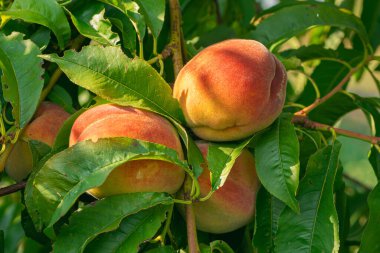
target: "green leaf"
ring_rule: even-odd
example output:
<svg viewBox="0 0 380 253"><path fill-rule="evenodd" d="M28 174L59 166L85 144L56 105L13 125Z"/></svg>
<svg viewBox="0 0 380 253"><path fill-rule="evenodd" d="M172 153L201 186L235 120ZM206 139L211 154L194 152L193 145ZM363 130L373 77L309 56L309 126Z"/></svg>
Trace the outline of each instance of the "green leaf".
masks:
<svg viewBox="0 0 380 253"><path fill-rule="evenodd" d="M166 246L162 247L151 249L145 252L148 253L174 253L178 252L174 250L172 246Z"/></svg>
<svg viewBox="0 0 380 253"><path fill-rule="evenodd" d="M363 3L363 8L361 16L363 23L367 30L371 44L375 50L380 43L380 21L379 17L380 13L380 2L378 1L368 0L364 0Z"/></svg>
<svg viewBox="0 0 380 253"><path fill-rule="evenodd" d="M166 205L167 206L158 205L152 208L138 212L129 216L122 221L118 229L114 231L102 234L96 238L86 247L85 252L94 253L112 252L117 253L121 253L126 252L131 253L138 252L139 246L142 242L152 238L156 234L162 223L166 218L166 213L174 206Z"/></svg>
<svg viewBox="0 0 380 253"><path fill-rule="evenodd" d="M191 166L195 176L198 177L202 174L203 170L204 169L200 166L204 163L204 159L200 150L193 140L189 135L185 128L180 124L177 121L171 120L172 124L173 123L176 128L178 133L182 140L185 145L187 152L187 160L188 162Z"/></svg>
<svg viewBox="0 0 380 253"><path fill-rule="evenodd" d="M347 113L352 111L358 108L358 106L355 102L355 97L349 93L340 91L332 96L332 97L309 113L309 117L313 120L322 123L330 125L334 125L339 119Z"/></svg>
<svg viewBox="0 0 380 253"><path fill-rule="evenodd" d="M299 156L299 144L294 127L291 121L292 116L289 114L284 114L277 119L272 125L269 130L263 133L258 140L255 152L256 168L258 177L263 186L274 196L282 201L298 213L299 210L298 202L295 197L297 191L299 180L299 171L300 167Z"/></svg>
<svg viewBox="0 0 380 253"><path fill-rule="evenodd" d="M307 4L303 3L297 4L293 2L292 4L284 8L278 10L258 24L255 30L251 32L250 37L259 41L269 47L279 42L284 42L292 37L301 33L308 29L318 26L331 26L350 29L355 31L361 39L363 44L366 49L370 47L366 31L361 21L354 14L350 13L346 10L344 11L331 4L319 3L313 1L313 3Z"/></svg>
<svg viewBox="0 0 380 253"><path fill-rule="evenodd" d="M64 12L62 8L56 1L46 0L40 0L36 1L32 0L15 0L12 5L10 9L4 12L1 12L1 15L5 15L10 16L14 19L21 19L27 22L32 23L36 23L47 27L52 30L56 37L60 48L63 49L66 43L70 40L71 34L70 26Z"/></svg>
<svg viewBox="0 0 380 253"><path fill-rule="evenodd" d="M218 251L216 252L230 253L234 253L233 249L225 242L221 240L217 240L212 242L211 241L210 246L211 252Z"/></svg>
<svg viewBox="0 0 380 253"><path fill-rule="evenodd" d="M145 35L146 25L144 19L144 17L138 12L139 10L139 6L134 2L130 0L99 0L102 2L112 6L124 13L131 21L135 29L139 39L141 43L142 42Z"/></svg>
<svg viewBox="0 0 380 253"><path fill-rule="evenodd" d="M379 182L380 179L380 154L379 150L376 149L376 147L372 147L370 153L369 160L375 173Z"/></svg>
<svg viewBox="0 0 380 253"><path fill-rule="evenodd" d="M78 197L89 189L99 186L104 182L113 169L126 162L138 159L156 159L170 162L187 169L187 165L184 161L180 160L176 151L158 144L122 137L117 138L101 139L94 143L91 140L83 141L59 153L52 156L27 183L26 190L25 202L31 216L38 230L41 230L45 225L49 228L57 222L69 209L75 202Z"/></svg>
<svg viewBox="0 0 380 253"><path fill-rule="evenodd" d="M73 125L75 121L86 109L82 108L70 116L64 123L60 129L55 139L55 141L52 148L53 153L56 153L68 147L69 145L69 139L71 132L72 125Z"/></svg>
<svg viewBox="0 0 380 253"><path fill-rule="evenodd" d="M128 17L118 10L116 9L110 9L106 11L106 15L107 17L116 28L120 30L122 41L122 43L123 47L129 50L133 56L136 56L136 33L134 29L133 25Z"/></svg>
<svg viewBox="0 0 380 253"><path fill-rule="evenodd" d="M78 4L74 5L71 10L67 10L71 17L73 23L78 30L82 35L91 39L103 45L116 45L120 40L119 36L111 30L112 26L110 21L104 17L105 9L103 4L95 1L88 1L82 1Z"/></svg>
<svg viewBox="0 0 380 253"><path fill-rule="evenodd" d="M75 113L75 109L73 107L73 103L72 99L70 95L62 86L56 85L55 85L48 95L47 98L54 103L63 107L65 111L69 112L70 114Z"/></svg>
<svg viewBox="0 0 380 253"><path fill-rule="evenodd" d="M160 204L169 205L173 203L173 199L168 194L162 193L130 193L132 194L127 194L111 196L98 201L95 204L84 207L82 210L78 211L71 216L68 226L62 228L59 236L53 246L54 252L59 253L70 253L83 252L86 245L98 235L102 233L112 231L118 228L123 219L128 216L136 213L140 211ZM121 251L124 252L135 252L133 251ZM105 253L110 251L101 251ZM141 234L141 236L147 236L142 234ZM133 245L128 246L133 247Z"/></svg>
<svg viewBox="0 0 380 253"><path fill-rule="evenodd" d="M359 253L376 253L380 251L380 245L379 236L380 228L379 230L380 218L380 184L379 183L372 191L369 195L368 199L369 211L370 209L369 219L363 234L360 248Z"/></svg>
<svg viewBox="0 0 380 253"><path fill-rule="evenodd" d="M164 22L165 12L165 0L135 0L139 6L140 8L140 13L144 14L145 21L147 25L150 29L152 33L152 35L156 38L158 38Z"/></svg>
<svg viewBox="0 0 380 253"><path fill-rule="evenodd" d="M237 144L223 143L213 143L208 146L207 158L207 162L210 172L210 176L212 191L216 191L219 188L223 186L236 160L240 155L243 150L250 142L253 138L249 138Z"/></svg>
<svg viewBox="0 0 380 253"><path fill-rule="evenodd" d="M36 56L42 53L37 46L30 40L23 40L23 35L15 32L8 36L5 36L0 32L0 66L2 70L2 78L1 82L2 86L2 90L5 101L10 102L13 108L12 113L17 127L23 128L31 119L37 107L40 97L44 82L42 78L43 73L42 64L42 60Z"/></svg>
<svg viewBox="0 0 380 253"><path fill-rule="evenodd" d="M51 39L51 34L50 30L44 27L40 27L39 29L30 36L30 38L40 49L42 52L47 47Z"/></svg>
<svg viewBox="0 0 380 253"><path fill-rule="evenodd" d="M328 146L318 151L310 158L305 176L301 181L297 198L300 205L300 214L295 214L291 209L287 208L283 211L280 217L277 234L275 240L275 252L283 253L292 252L306 252L310 253L331 252L338 252L339 244L338 224L337 215L334 204L333 188L338 166L339 158L338 158L341 145L339 142L335 141L332 146Z"/></svg>
<svg viewBox="0 0 380 253"><path fill-rule="evenodd" d="M145 61L138 59L131 60L124 55L120 48L114 47L108 47L88 46L83 48L81 52L70 51L66 51L64 57L59 57L55 54L41 56L46 60L57 63L62 70L69 78L73 82L93 92L97 95L109 101L122 105L128 105L153 111L165 116L171 117L184 123L182 112L177 101L172 96L172 91L170 87L162 77Z"/></svg>
<svg viewBox="0 0 380 253"><path fill-rule="evenodd" d="M257 194L256 203L255 226L255 230L253 239L253 243L256 248L258 253L264 253L273 252L274 246L274 239L276 235L278 227L278 222L281 212L284 210L285 206L283 203L273 196L268 193L265 188L261 187Z"/></svg>

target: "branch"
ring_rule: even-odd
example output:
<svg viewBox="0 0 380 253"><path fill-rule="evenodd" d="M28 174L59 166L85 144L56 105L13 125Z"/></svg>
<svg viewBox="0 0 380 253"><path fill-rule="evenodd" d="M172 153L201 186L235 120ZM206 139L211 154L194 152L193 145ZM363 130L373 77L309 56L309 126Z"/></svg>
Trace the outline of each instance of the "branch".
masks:
<svg viewBox="0 0 380 253"><path fill-rule="evenodd" d="M14 193L20 190L25 188L26 184L25 180L20 182L3 188L0 188L0 197Z"/></svg>
<svg viewBox="0 0 380 253"><path fill-rule="evenodd" d="M342 89L345 83L350 80L351 76L362 67L362 64L360 64L354 68L351 69L347 74L338 84L338 85L323 97L321 98L317 98L313 103L299 111L294 114L296 115L304 116L307 115L307 114L318 106L326 101Z"/></svg>
<svg viewBox="0 0 380 253"><path fill-rule="evenodd" d="M332 126L316 122L313 121L309 119L304 115L294 115L292 121L295 125L296 124L300 125L306 128L324 131L327 131L334 130L337 134L362 140L370 143L375 145L379 145L380 143L380 137L366 135L351 131L343 129L332 127Z"/></svg>
<svg viewBox="0 0 380 253"><path fill-rule="evenodd" d="M171 37L170 42L168 48L169 46L171 53L173 62L174 74L176 78L183 65L183 59L181 45L181 17L180 6L178 0L169 0L170 14L171 31L170 36ZM165 55L164 52L163 55Z"/></svg>

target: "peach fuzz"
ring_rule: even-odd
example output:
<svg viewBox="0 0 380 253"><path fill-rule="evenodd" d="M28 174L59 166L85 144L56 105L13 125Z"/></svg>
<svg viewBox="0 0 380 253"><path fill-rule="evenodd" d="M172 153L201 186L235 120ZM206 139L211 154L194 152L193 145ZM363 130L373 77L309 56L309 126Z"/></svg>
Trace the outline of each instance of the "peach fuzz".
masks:
<svg viewBox="0 0 380 253"><path fill-rule="evenodd" d="M15 145L6 162L5 168L8 175L17 181L23 180L31 172L33 165L33 159L29 144L25 141L31 140L35 140L46 144L51 147L54 143L56 137L65 120L70 116L63 108L50 102L42 102L32 120L26 127L23 134Z"/></svg>
<svg viewBox="0 0 380 253"><path fill-rule="evenodd" d="M287 76L284 66L280 62L265 46L255 40L232 39L215 44L204 49L184 66L176 79L173 91L173 95L179 102L189 126L196 135L202 139L213 141L226 141L239 140L267 127L276 119L282 110L285 101Z"/></svg>
<svg viewBox="0 0 380 253"><path fill-rule="evenodd" d="M237 229L248 224L253 218L255 207L256 196L259 186L258 178L256 174L254 156L245 148L236 160L234 165L231 170L229 175L223 186L214 192L212 196L207 201L197 202L193 204L197 228L202 231L212 233L226 233ZM201 197L206 196L211 189L210 176L210 172L207 166L203 166L204 170L198 179L200 185ZM206 160L208 149L208 144L203 142L198 142L197 144L201 151Z"/></svg>
<svg viewBox="0 0 380 253"><path fill-rule="evenodd" d="M91 139L95 141L100 138L115 137L127 137L160 144L164 145L177 151L180 158L183 159L183 154L181 144L177 133L174 127L164 118L152 112L131 107L127 107L110 104L104 104L90 109L78 117L72 128L70 138L70 147L80 141ZM89 193L99 198L106 196L123 193L136 192L167 192L171 194L175 193L181 186L183 182L185 174L182 168L168 162L163 161L146 159L147 160L137 160L128 162L114 169L103 184L99 187L89 190Z"/></svg>

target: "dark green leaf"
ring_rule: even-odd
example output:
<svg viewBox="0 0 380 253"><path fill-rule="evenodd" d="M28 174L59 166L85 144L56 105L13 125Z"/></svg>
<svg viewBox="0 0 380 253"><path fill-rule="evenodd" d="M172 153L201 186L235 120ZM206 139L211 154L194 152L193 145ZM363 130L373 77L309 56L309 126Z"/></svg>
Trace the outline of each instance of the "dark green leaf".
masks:
<svg viewBox="0 0 380 253"><path fill-rule="evenodd" d="M174 206L166 205L168 206L158 205L149 209L138 212L129 216L122 221L118 229L114 231L102 234L96 238L86 247L85 252L92 253L99 253L108 252L121 253L126 252L131 253L138 252L139 246L141 243L151 238L156 234L162 223L166 218L166 213Z"/></svg>
<svg viewBox="0 0 380 253"><path fill-rule="evenodd" d="M348 28L355 31L360 37L365 48L369 48L369 43L366 31L360 19L351 13L341 10L334 5L322 3L314 2L311 4L298 4L294 3L275 12L269 17L265 19L257 25L256 29L250 34L252 39L255 39L260 41L268 47L278 42L282 42L311 28L317 26L330 26Z"/></svg>
<svg viewBox="0 0 380 253"><path fill-rule="evenodd" d="M162 145L123 137L123 138L100 139L95 143L90 140L81 142L53 156L47 161L44 164L27 184L26 191L25 202L29 212L38 230L40 230L45 226L50 227L60 219L69 209L80 195L90 189L101 185L113 169L126 162L137 159L156 159L171 162L181 167L187 168L187 164L178 158L177 152Z"/></svg>
<svg viewBox="0 0 380 253"><path fill-rule="evenodd" d="M284 210L285 206L283 203L273 196L268 193L265 188L261 187L257 195L256 202L255 230L253 239L253 243L256 248L258 253L268 253L273 252L274 246L274 239L276 235L278 227L278 222L281 212Z"/></svg>
<svg viewBox="0 0 380 253"><path fill-rule="evenodd" d="M136 54L136 33L134 29L133 25L127 16L126 17L123 13L116 9L111 9L106 11L106 15L107 17L115 27L120 30L122 41L124 48L128 49L132 54L134 57Z"/></svg>
<svg viewBox="0 0 380 253"><path fill-rule="evenodd" d="M162 247L156 248L146 251L146 253L176 253L176 252L173 248L172 246L166 246Z"/></svg>
<svg viewBox="0 0 380 253"><path fill-rule="evenodd" d="M230 253L234 253L233 249L225 242L220 240L217 240L212 242L211 241L210 246L211 252L218 251L216 252Z"/></svg>
<svg viewBox="0 0 380 253"><path fill-rule="evenodd" d="M40 27L37 31L32 34L30 38L40 49L42 51L47 47L49 43L51 38L51 34L50 30L44 27Z"/></svg>
<svg viewBox="0 0 380 253"><path fill-rule="evenodd" d="M21 19L27 22L40 24L47 27L52 30L57 38L60 48L63 49L66 43L70 40L71 32L69 24L64 12L62 8L56 1L46 0L40 0L36 1L32 0L15 0L12 5L10 9L0 14L10 16L15 19Z"/></svg>
<svg viewBox="0 0 380 253"><path fill-rule="evenodd" d="M2 70L2 90L5 101L10 102L13 108L12 113L15 120L15 126L22 128L26 126L26 125L32 117L37 107L44 82L42 78L43 70L41 66L43 62L36 56L42 53L37 46L30 40L23 40L23 35L19 33L13 33L9 36L5 36L0 32L0 66Z"/></svg>
<svg viewBox="0 0 380 253"><path fill-rule="evenodd" d="M165 0L135 0L139 6L140 8L139 12L143 14L147 25L150 29L152 33L152 35L156 38L158 37L162 28L164 22L165 12Z"/></svg>
<svg viewBox="0 0 380 253"><path fill-rule="evenodd" d="M364 0L363 3L363 10L361 16L363 23L367 30L371 44L374 49L380 44L380 18L379 20L380 12L380 2L378 1L368 0Z"/></svg>
<svg viewBox="0 0 380 253"><path fill-rule="evenodd" d="M380 179L380 152L374 147L372 147L370 155L369 160L375 173L379 182Z"/></svg>
<svg viewBox="0 0 380 253"><path fill-rule="evenodd" d="M81 52L67 51L63 57L59 57L55 54L42 56L45 59L57 63L69 78L73 82L93 92L106 100L122 105L129 105L153 111L165 116L169 116L183 122L183 116L177 100L172 97L172 91L170 87L162 77L146 62L139 59L128 59L118 47L108 47L88 46L83 48Z"/></svg>
<svg viewBox="0 0 380 253"><path fill-rule="evenodd" d="M95 204L87 206L72 215L69 221L69 226L63 227L61 232L53 246L54 252L59 253L66 253L83 252L86 245L98 235L105 232L113 231L118 228L123 219L128 216L136 213L142 210L161 204L168 205L173 203L173 199L168 194L162 193L130 193L132 194L127 194L111 196L98 201ZM136 252L138 251L131 251L134 245L126 245L125 248L120 248L121 252ZM136 235L137 236L147 236L146 234ZM126 251L123 251L123 249L130 249ZM100 251L103 252L111 252L109 251Z"/></svg>
<svg viewBox="0 0 380 253"><path fill-rule="evenodd" d="M77 118L87 109L83 108L76 112L67 119L62 126L55 139L55 141L52 148L53 153L56 153L68 147L69 145L69 139L71 131L72 126Z"/></svg>
<svg viewBox="0 0 380 253"><path fill-rule="evenodd" d="M368 199L369 211L370 209L369 219L364 231L360 248L359 253L376 253L380 251L380 243L379 236L380 228L379 230L380 218L380 184L378 184L372 191L369 195Z"/></svg>
<svg viewBox="0 0 380 253"><path fill-rule="evenodd" d="M322 123L330 125L334 125L343 115L358 108L357 104L355 103L355 99L350 93L344 92L338 92L325 102L310 112L309 117L313 120Z"/></svg>
<svg viewBox="0 0 380 253"><path fill-rule="evenodd" d="M207 155L207 162L210 173L211 186L213 191L216 191L218 188L223 186L236 160L240 155L243 150L250 142L253 138L249 138L237 144L223 143L213 143L209 145Z"/></svg>
<svg viewBox="0 0 380 253"><path fill-rule="evenodd" d="M295 197L299 181L299 171L300 167L299 158L299 144L294 127L291 122L292 115L288 114L284 114L273 123L269 130L263 133L258 140L255 152L257 174L264 187L274 196L281 200L295 211L298 212L299 208L298 203Z"/></svg>
<svg viewBox="0 0 380 253"><path fill-rule="evenodd" d="M95 1L90 1L82 1L78 4L73 6L70 11L68 10L69 13L73 22L73 23L81 34L103 45L116 45L120 40L119 36L111 30L112 26L110 21L104 17L105 9L103 4Z"/></svg>
<svg viewBox="0 0 380 253"><path fill-rule="evenodd" d="M75 113L75 109L73 107L73 102L71 97L69 93L62 87L58 85L55 85L48 95L47 98L54 103L63 107L65 111L69 112L70 114Z"/></svg>
<svg viewBox="0 0 380 253"><path fill-rule="evenodd" d="M283 211L280 217L277 234L275 240L275 252L283 253L290 252L307 252L311 253L330 252L338 252L339 245L338 224L337 215L334 204L333 188L338 166L338 158L341 145L339 142L335 141L332 146L328 146L316 152L309 160L305 177L301 181L297 198L300 205L300 214L295 214L291 209L287 208Z"/></svg>

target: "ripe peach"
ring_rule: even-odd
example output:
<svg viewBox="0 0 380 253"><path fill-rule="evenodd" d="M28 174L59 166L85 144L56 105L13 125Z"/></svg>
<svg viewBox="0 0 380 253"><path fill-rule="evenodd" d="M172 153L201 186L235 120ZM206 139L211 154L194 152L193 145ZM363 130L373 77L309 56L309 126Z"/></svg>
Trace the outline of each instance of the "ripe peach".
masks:
<svg viewBox="0 0 380 253"><path fill-rule="evenodd" d="M61 107L50 102L43 102L39 107L33 119L26 127L23 134L15 145L6 162L5 168L8 175L17 181L23 180L31 171L33 167L33 159L29 144L25 141L30 140L36 140L44 143L49 146L52 146L57 135L61 127L65 121L70 115Z"/></svg>
<svg viewBox="0 0 380 253"><path fill-rule="evenodd" d="M114 137L126 137L138 139L164 145L177 151L181 159L183 159L183 155L180 141L177 133L173 126L164 118L152 112L131 107L126 107L109 104L104 104L88 110L78 117L72 128L70 138L70 147L76 143L84 140L91 139L95 141L99 138ZM99 187L90 190L89 193L97 197L102 197L116 194L132 192L167 192L173 194L181 187L185 175L183 169L173 164L164 161L148 160L137 160L128 162L118 167L112 171L104 183Z"/></svg>
<svg viewBox="0 0 380 253"><path fill-rule="evenodd" d="M206 201L194 203L194 210L197 228L202 231L212 233L226 233L237 229L248 224L253 217L255 208L256 194L259 187L259 182L256 174L254 156L245 148L240 156L236 160L224 185L220 188ZM201 197L206 196L211 189L210 178L210 172L207 166L204 166L204 170L198 179L200 185ZM206 160L207 157L208 143L199 142L197 144Z"/></svg>
<svg viewBox="0 0 380 253"><path fill-rule="evenodd" d="M214 141L228 141L242 139L270 125L278 116L282 110L285 98L287 77L285 69L278 59L260 43L253 40L234 39L215 44L204 49L184 66L180 72L175 82L173 95L179 102L189 126L196 135L202 139Z"/></svg>

